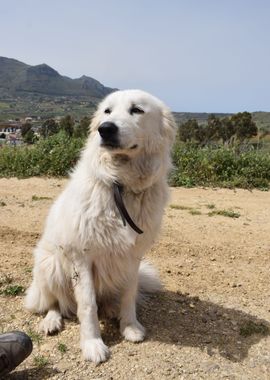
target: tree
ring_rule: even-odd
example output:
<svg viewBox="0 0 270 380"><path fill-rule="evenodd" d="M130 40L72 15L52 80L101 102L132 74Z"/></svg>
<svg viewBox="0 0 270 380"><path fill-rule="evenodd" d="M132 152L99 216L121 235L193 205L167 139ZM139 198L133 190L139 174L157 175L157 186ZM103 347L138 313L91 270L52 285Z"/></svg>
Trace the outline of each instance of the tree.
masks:
<svg viewBox="0 0 270 380"><path fill-rule="evenodd" d="M74 120L71 115L66 115L68 116L63 117L60 122L60 129L64 130L69 137L72 137L74 132Z"/></svg>
<svg viewBox="0 0 270 380"><path fill-rule="evenodd" d="M24 137L32 128L32 127L31 123L27 122L26 123L22 125L21 130L21 134L23 139Z"/></svg>
<svg viewBox="0 0 270 380"><path fill-rule="evenodd" d="M205 144L209 143L210 141L219 140L220 138L221 124L222 126L221 120L214 115L215 114L210 114L208 117L207 122L207 126L203 129L205 129L204 133L205 137Z"/></svg>
<svg viewBox="0 0 270 380"><path fill-rule="evenodd" d="M28 144L33 144L37 139L37 138L34 133L32 129L29 129L25 135L24 134L23 141Z"/></svg>
<svg viewBox="0 0 270 380"><path fill-rule="evenodd" d="M86 116L80 120L80 123L75 126L74 131L74 137L78 137L85 138L87 137L89 132L90 118Z"/></svg>
<svg viewBox="0 0 270 380"><path fill-rule="evenodd" d="M181 124L179 128L179 139L184 142L190 142L193 140L197 140L199 133L199 127L198 123L196 119L191 119Z"/></svg>
<svg viewBox="0 0 270 380"><path fill-rule="evenodd" d="M21 133L23 141L28 144L33 144L37 139L37 137L35 135L33 129L32 131L32 127L31 123L27 122L26 123L22 125L21 129Z"/></svg>
<svg viewBox="0 0 270 380"><path fill-rule="evenodd" d="M41 136L45 137L45 138L52 135L57 133L59 130L59 124L53 119L47 119L42 125L40 132Z"/></svg>
<svg viewBox="0 0 270 380"><path fill-rule="evenodd" d="M232 141L233 136L235 136L236 132L236 128L234 124L229 117L226 117L221 120L221 125L219 133L219 135L222 140L223 144L225 144Z"/></svg>
<svg viewBox="0 0 270 380"><path fill-rule="evenodd" d="M245 139L247 139L257 135L258 133L258 129L255 122L252 119L252 114L248 112L240 112L236 114L235 114L231 117L231 121L235 127L236 132L236 136L241 142Z"/></svg>

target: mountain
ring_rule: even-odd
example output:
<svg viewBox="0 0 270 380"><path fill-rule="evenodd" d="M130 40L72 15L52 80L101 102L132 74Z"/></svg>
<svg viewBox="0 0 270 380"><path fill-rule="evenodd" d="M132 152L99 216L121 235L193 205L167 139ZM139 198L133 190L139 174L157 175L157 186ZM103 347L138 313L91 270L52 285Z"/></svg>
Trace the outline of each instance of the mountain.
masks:
<svg viewBox="0 0 270 380"><path fill-rule="evenodd" d="M60 75L58 72L46 64L42 64L34 66L29 65L13 59L4 57L0 57L0 94L5 94L11 96L23 96L29 93L53 96L89 97L99 99L116 90L103 85L97 80L87 76L83 76L77 79L72 79L68 77Z"/></svg>

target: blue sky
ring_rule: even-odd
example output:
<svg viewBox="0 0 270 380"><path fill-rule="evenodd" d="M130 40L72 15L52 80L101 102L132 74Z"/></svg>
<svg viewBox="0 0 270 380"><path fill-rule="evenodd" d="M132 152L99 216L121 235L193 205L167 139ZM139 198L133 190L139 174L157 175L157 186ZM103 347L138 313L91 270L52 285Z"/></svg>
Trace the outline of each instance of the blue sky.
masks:
<svg viewBox="0 0 270 380"><path fill-rule="evenodd" d="M175 111L195 112L222 112L255 111L259 110L270 111L270 0L104 0L0 0L0 55L14 58L33 65L45 62L64 75L74 78L84 74L93 77L108 86L121 88L140 88L150 92L162 99Z"/></svg>

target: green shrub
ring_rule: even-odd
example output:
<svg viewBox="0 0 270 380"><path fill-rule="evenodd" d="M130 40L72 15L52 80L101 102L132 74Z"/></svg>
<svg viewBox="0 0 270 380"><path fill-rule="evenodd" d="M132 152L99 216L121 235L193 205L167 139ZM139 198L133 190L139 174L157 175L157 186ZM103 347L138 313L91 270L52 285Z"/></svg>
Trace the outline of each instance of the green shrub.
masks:
<svg viewBox="0 0 270 380"><path fill-rule="evenodd" d="M9 296L15 296L23 294L25 292L25 288L23 286L19 285L9 285L2 289L1 287L0 291L0 295Z"/></svg>
<svg viewBox="0 0 270 380"><path fill-rule="evenodd" d="M176 143L173 152L173 157L174 169L171 174L170 179L171 186L208 186L233 187L251 188L255 187L268 190L270 182L270 157L269 153L258 150L246 150L241 152L239 147L228 148L223 146L209 147L200 147L189 144Z"/></svg>
<svg viewBox="0 0 270 380"><path fill-rule="evenodd" d="M170 184L173 186L184 186L188 187L199 186L208 186L252 188L268 189L270 182L270 155L268 151L262 150L255 150L251 145L231 147L217 146L211 146L199 147L194 145L177 142L174 147L173 152L173 157L174 169L170 176ZM15 176L20 178L24 177L39 176L66 176L71 169L76 164L85 141L84 138L69 137L63 130L45 139L42 139L35 145L19 147L10 147L6 146L0 149L0 177L8 177Z"/></svg>
<svg viewBox="0 0 270 380"><path fill-rule="evenodd" d="M82 147L84 143L84 140L80 138L71 138L63 131L60 132L45 139L41 139L38 143L32 146L14 147L9 147L7 146L0 149L0 177L8 177L15 176L20 178L23 177L39 176L43 175L54 176L66 176L77 161Z"/></svg>

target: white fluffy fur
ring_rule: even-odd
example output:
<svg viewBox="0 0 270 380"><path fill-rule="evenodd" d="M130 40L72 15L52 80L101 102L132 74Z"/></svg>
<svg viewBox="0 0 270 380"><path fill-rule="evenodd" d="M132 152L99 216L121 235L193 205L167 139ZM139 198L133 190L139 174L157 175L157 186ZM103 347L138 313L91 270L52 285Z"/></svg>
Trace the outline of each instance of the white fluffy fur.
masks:
<svg viewBox="0 0 270 380"><path fill-rule="evenodd" d="M171 165L170 158L170 150L175 132L175 123L170 111L160 100L140 90L127 90L112 93L101 102L91 124L91 132L86 146L66 188L54 203L49 213L43 235L34 252L35 260L33 280L26 297L26 308L33 312L47 313L41 324L41 329L47 334L59 331L62 326L62 317L77 313L81 326L81 346L84 358L98 363L107 359L109 352L101 337L97 311L103 311L112 316L117 312L120 323L120 330L125 339L135 342L144 340L145 330L136 317L136 300L140 292L152 292L159 288L160 284L156 271L147 262L141 261L145 253L151 246L159 231L164 207L168 197L167 173ZM113 198L112 183L116 180L124 185L124 201L127 209L134 221L145 232L140 236L128 226L124 226ZM121 148L111 149L102 147L98 128L101 123L107 121L114 122L119 128L120 142ZM129 114L133 104L144 110L144 114ZM108 108L112 110L110 114L103 112Z"/></svg>

